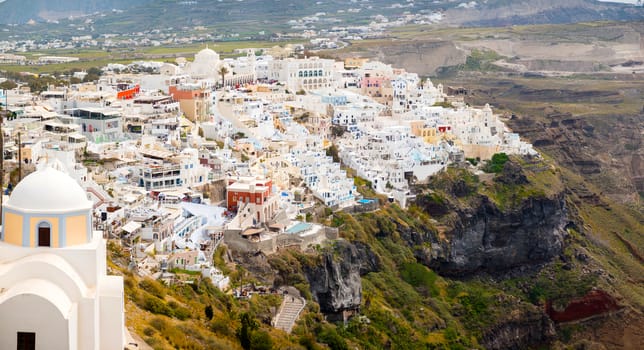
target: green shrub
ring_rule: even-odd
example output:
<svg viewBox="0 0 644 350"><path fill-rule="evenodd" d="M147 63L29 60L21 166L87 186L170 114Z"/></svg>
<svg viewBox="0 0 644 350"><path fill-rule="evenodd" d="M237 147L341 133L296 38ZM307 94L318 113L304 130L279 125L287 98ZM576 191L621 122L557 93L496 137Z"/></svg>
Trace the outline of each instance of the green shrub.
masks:
<svg viewBox="0 0 644 350"><path fill-rule="evenodd" d="M349 348L345 340L339 335L334 327L324 327L318 335L318 341L327 344L331 350L348 350Z"/></svg>
<svg viewBox="0 0 644 350"><path fill-rule="evenodd" d="M155 335L153 334L157 332L153 329L155 328L147 327L143 330L144 335L149 336Z"/></svg>
<svg viewBox="0 0 644 350"><path fill-rule="evenodd" d="M149 311L155 314L160 314L165 315L171 317L173 316L173 310L162 300L154 296L146 294L143 295L142 306L145 310Z"/></svg>
<svg viewBox="0 0 644 350"><path fill-rule="evenodd" d="M492 156L491 160L489 160L483 169L485 172L492 173L499 173L502 171L505 164L509 159L508 155L504 153L497 153Z"/></svg>
<svg viewBox="0 0 644 350"><path fill-rule="evenodd" d="M191 314L190 310L180 306L179 304L173 301L172 301L168 303L168 305L172 310L172 316L180 320L185 320L189 318L190 318Z"/></svg>
<svg viewBox="0 0 644 350"><path fill-rule="evenodd" d="M164 287L157 281L155 281L151 279L146 278L139 282L139 287L144 290L153 295L161 299L165 298L165 294Z"/></svg>
<svg viewBox="0 0 644 350"><path fill-rule="evenodd" d="M467 294L459 296L458 299L461 305L467 310L468 314L474 317L478 317L484 315L487 311L489 302L482 292L476 289L474 289Z"/></svg>
<svg viewBox="0 0 644 350"><path fill-rule="evenodd" d="M435 102L433 106L441 107L446 108L454 108L454 106L449 102L445 101L441 101L439 102Z"/></svg>
<svg viewBox="0 0 644 350"><path fill-rule="evenodd" d="M496 52L492 50L487 50L473 49L470 54L466 59L466 63L462 67L463 70L481 71L495 71L500 69L491 63L498 60L503 57Z"/></svg>
<svg viewBox="0 0 644 350"><path fill-rule="evenodd" d="M154 328L160 332L162 332L166 330L170 325L169 325L168 321L160 317L155 317L150 320L149 324Z"/></svg>
<svg viewBox="0 0 644 350"><path fill-rule="evenodd" d="M307 300L312 300L312 295L310 291L309 285L306 283L298 283L293 286L301 293L299 294Z"/></svg>
<svg viewBox="0 0 644 350"><path fill-rule="evenodd" d="M574 298L583 296L588 293L597 282L597 276L593 275L583 275L574 270L565 270L559 263L555 268L553 276L546 273L542 273L528 292L528 299L535 304L539 304L549 300L553 302L553 306L557 308L563 308Z"/></svg>
<svg viewBox="0 0 644 350"><path fill-rule="evenodd" d="M220 317L214 317L211 323L209 328L213 333L227 337L231 337L235 336L234 329L232 326L232 320L227 316Z"/></svg>
<svg viewBox="0 0 644 350"><path fill-rule="evenodd" d="M251 334L250 345L250 349L255 350L269 350L273 348L272 340L270 336L267 332L263 331L255 331Z"/></svg>
<svg viewBox="0 0 644 350"><path fill-rule="evenodd" d="M338 214L334 214L331 221L331 227L339 227L343 225L345 221L343 217L342 216Z"/></svg>
<svg viewBox="0 0 644 350"><path fill-rule="evenodd" d="M421 293L435 297L439 295L439 291L435 283L438 277L435 273L423 265L418 263L405 263L401 270L401 277L406 282L417 288Z"/></svg>

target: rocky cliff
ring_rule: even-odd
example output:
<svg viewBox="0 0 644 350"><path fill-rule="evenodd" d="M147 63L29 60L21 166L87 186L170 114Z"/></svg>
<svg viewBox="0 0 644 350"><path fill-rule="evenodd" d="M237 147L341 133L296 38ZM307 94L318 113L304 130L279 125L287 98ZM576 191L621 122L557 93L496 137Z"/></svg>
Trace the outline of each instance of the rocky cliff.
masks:
<svg viewBox="0 0 644 350"><path fill-rule="evenodd" d="M548 184L552 175L549 170L538 170L545 175L530 173L531 181L515 163L511 162L506 164L502 173L497 175L491 185L470 184L472 191L468 190L462 178L439 186L437 193L418 195L417 204L426 210L432 216L440 218L439 232L432 237L431 248L417 251L417 258L436 271L444 275L461 276L483 270L491 272L497 272L528 264L545 262L560 254L562 250L566 226L568 222L564 192L558 190L557 184ZM549 194L537 188L536 177L547 176L545 186L551 186ZM475 186L487 186L488 190L474 191Z"/></svg>
<svg viewBox="0 0 644 350"><path fill-rule="evenodd" d="M528 198L517 208L507 211L500 210L488 197L482 196L475 207L458 209L454 227L445 232L445 238L437 240L432 246L429 266L444 275L460 275L475 272L479 270L500 271L525 264L530 264L547 261L561 252L564 234L564 228L567 222L564 196L552 198Z"/></svg>
<svg viewBox="0 0 644 350"><path fill-rule="evenodd" d="M362 296L361 276L367 273L379 270L380 266L380 260L370 249L366 244L359 242L337 241L333 246L327 249L321 254L319 263L304 267L304 273L309 283L314 300L318 302L323 313L335 313L359 308Z"/></svg>
<svg viewBox="0 0 644 350"><path fill-rule="evenodd" d="M481 338L481 343L487 350L497 350L524 349L530 346L546 344L553 339L556 334L555 328L553 322L549 319L545 313L533 307L527 310L516 310L509 314L503 321L499 322L485 332Z"/></svg>

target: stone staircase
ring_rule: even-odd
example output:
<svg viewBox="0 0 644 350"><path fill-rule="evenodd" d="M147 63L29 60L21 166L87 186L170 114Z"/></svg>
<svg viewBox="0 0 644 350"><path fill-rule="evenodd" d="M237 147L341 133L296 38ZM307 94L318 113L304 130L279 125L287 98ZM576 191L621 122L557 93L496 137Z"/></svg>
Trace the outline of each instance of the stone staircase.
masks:
<svg viewBox="0 0 644 350"><path fill-rule="evenodd" d="M301 312L306 304L305 300L302 298L297 296L285 295L281 306L280 307L279 311L273 320L273 324L275 328L283 330L288 333L290 333Z"/></svg>

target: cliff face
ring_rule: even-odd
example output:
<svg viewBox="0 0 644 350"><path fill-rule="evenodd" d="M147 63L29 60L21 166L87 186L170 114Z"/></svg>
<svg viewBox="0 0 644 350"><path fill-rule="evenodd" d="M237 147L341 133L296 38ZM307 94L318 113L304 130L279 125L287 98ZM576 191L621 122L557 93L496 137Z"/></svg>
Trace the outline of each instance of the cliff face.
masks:
<svg viewBox="0 0 644 350"><path fill-rule="evenodd" d="M443 275L461 276L479 271L499 272L523 265L529 265L548 261L561 253L568 220L563 186L556 172L539 160L520 165L514 161L505 162L502 171L489 180L483 181L465 170L456 170L437 176L430 185L431 190L418 195L415 203L432 217L438 219L437 232L430 235L424 235L424 243L429 238L431 248L416 249L416 258L422 263ZM418 235L410 235L417 238L408 241L411 246L419 246Z"/></svg>
<svg viewBox="0 0 644 350"><path fill-rule="evenodd" d="M304 267L304 272L309 284L314 299L320 306L320 310L324 313L336 313L347 310L355 310L360 306L362 294L361 276L369 272L380 270L380 260L370 249L366 244L358 242L337 241L333 247L322 253L320 263Z"/></svg>
<svg viewBox="0 0 644 350"><path fill-rule="evenodd" d="M542 312L535 310L526 310L522 311L516 311L511 314L503 321L498 323L493 327L484 333L481 339L481 343L485 348L490 350L513 349L524 349L529 346L533 346L541 344L547 344L556 334L555 328L553 322Z"/></svg>
<svg viewBox="0 0 644 350"><path fill-rule="evenodd" d="M526 198L517 209L502 211L486 197L482 196L475 207L458 209L453 227L446 232L443 239L439 239L433 242L430 256L423 257L431 268L445 275L459 275L471 273L481 270L500 271L526 264L532 264L546 261L560 253L562 248L567 218L564 198L562 194L554 198Z"/></svg>

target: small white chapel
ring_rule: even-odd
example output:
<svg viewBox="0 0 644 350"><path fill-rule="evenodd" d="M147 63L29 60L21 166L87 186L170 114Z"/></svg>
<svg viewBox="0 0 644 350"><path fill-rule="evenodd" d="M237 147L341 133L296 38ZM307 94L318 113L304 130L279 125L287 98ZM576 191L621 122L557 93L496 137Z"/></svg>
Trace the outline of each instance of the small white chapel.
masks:
<svg viewBox="0 0 644 350"><path fill-rule="evenodd" d="M100 232L94 232L92 228L92 204L83 188L70 176L47 165L24 178L15 188L2 208L2 230L0 234L0 348L26 350L122 350L125 342L123 277L119 276L107 276L106 243Z"/></svg>

